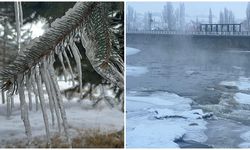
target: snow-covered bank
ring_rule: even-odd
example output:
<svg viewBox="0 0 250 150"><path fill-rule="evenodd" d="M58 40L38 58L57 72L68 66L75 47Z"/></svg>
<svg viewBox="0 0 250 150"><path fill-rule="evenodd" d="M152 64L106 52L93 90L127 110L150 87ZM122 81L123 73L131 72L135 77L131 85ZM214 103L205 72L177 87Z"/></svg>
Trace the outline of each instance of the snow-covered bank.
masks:
<svg viewBox="0 0 250 150"><path fill-rule="evenodd" d="M64 97L63 98L64 104L69 125L70 129L70 134L73 138L78 132L78 130L97 130L101 132L105 132L109 133L110 132L122 130L124 126L123 118L123 114L118 107L116 108L110 108L105 102L101 101L96 108L92 108L92 102L86 99L78 102L79 98L74 98L70 101ZM6 118L6 105L0 104L0 147L4 147L7 142L9 143L16 140L26 140L26 136L24 130L24 125L20 115L19 100L19 96L15 94L14 99L15 103L15 107L10 118ZM33 110L29 112L29 117L31 125L32 131L32 137L45 137L45 130L43 118L41 110L37 111L35 109L35 103L33 109ZM48 101L46 101L48 118L50 123L49 125L52 133L58 133L57 123L52 127L51 115L49 110L49 106ZM70 87L68 83L64 83L59 80L60 89L66 89ZM33 101L35 101L34 95L32 93L33 97ZM28 96L26 92L26 102ZM47 95L44 96L47 98Z"/></svg>
<svg viewBox="0 0 250 150"><path fill-rule="evenodd" d="M179 147L174 141L181 138L185 140L191 140L199 142L203 142L207 139L204 133L206 126L206 122L202 118L204 114L200 109L195 110L191 110L191 106L192 100L188 98L181 97L175 94L164 92L158 92L149 96L145 96L127 95L127 146L132 148L139 147L145 147L150 148L148 147L160 148L158 147L170 148Z"/></svg>

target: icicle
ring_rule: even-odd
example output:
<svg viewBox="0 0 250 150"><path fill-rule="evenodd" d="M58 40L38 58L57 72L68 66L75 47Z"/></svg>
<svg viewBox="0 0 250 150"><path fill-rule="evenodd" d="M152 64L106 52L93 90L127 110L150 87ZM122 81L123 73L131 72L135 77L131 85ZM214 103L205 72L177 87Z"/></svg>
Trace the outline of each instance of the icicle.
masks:
<svg viewBox="0 0 250 150"><path fill-rule="evenodd" d="M19 11L20 23L20 27L24 26L23 25L23 16L22 5L20 1L19 4Z"/></svg>
<svg viewBox="0 0 250 150"><path fill-rule="evenodd" d="M29 109L31 112L32 108L32 102L31 89L31 82L28 75L26 77L26 86L28 94L29 102Z"/></svg>
<svg viewBox="0 0 250 150"><path fill-rule="evenodd" d="M31 77L30 75L31 79L31 85L33 89L33 91L35 95L36 109L37 112L39 108L39 104L38 100L39 102L38 97L38 92L36 87L35 78L34 80L34 76L31 72Z"/></svg>
<svg viewBox="0 0 250 150"><path fill-rule="evenodd" d="M11 114L11 110L12 112L11 107L11 95L9 91L7 93L7 118L9 118Z"/></svg>
<svg viewBox="0 0 250 150"><path fill-rule="evenodd" d="M48 69L45 69L45 75L48 77L45 77L49 80L48 81L50 87L53 100L53 102L56 114L58 127L59 133L61 133L61 128L60 113L59 107L58 104L59 106L57 99L55 90L53 86L53 84L50 77L49 78L49 74L47 70ZM45 63L43 64L46 66ZM44 67L46 68L47 68L48 67Z"/></svg>
<svg viewBox="0 0 250 150"><path fill-rule="evenodd" d="M70 48L68 44L67 47L67 48L71 57L73 57L73 55L71 51L70 52Z"/></svg>
<svg viewBox="0 0 250 150"><path fill-rule="evenodd" d="M44 61L46 60L43 60L43 62L40 68L40 71L43 82L44 81L47 93L48 93L49 101L49 105L52 118L52 124L54 127L55 122L54 124L55 121L54 120L54 109L53 96L52 96L50 87L49 83L46 73L46 69L44 67Z"/></svg>
<svg viewBox="0 0 250 150"><path fill-rule="evenodd" d="M81 60L82 58L81 54L78 48L76 50L80 58ZM70 43L75 43L75 41L73 37L70 39Z"/></svg>
<svg viewBox="0 0 250 150"><path fill-rule="evenodd" d="M65 66L63 60L62 53L61 52L57 52L59 53L57 54L62 65L63 69L64 76L66 83L67 81L67 74Z"/></svg>
<svg viewBox="0 0 250 150"><path fill-rule="evenodd" d="M124 93L123 91L121 95L122 99L121 97L122 108L121 109L123 113L124 111Z"/></svg>
<svg viewBox="0 0 250 150"><path fill-rule="evenodd" d="M55 92L57 100L59 105L58 105L60 110L61 116L63 123L64 131L69 145L70 143L71 145L71 141L69 135L68 129L68 125L65 109L63 105L62 97L60 91L58 83L57 83L53 67L52 67L53 65L52 64L48 64L48 66L46 63L46 68L48 68L48 69L52 83L56 93Z"/></svg>
<svg viewBox="0 0 250 150"><path fill-rule="evenodd" d="M44 96L43 88L40 74L39 73L39 69L40 68L36 67L36 79L37 83L38 91L40 102L41 107L43 115L44 122L46 131L47 141L48 145L50 145L50 134L49 127L48 118L46 110L46 106Z"/></svg>
<svg viewBox="0 0 250 150"><path fill-rule="evenodd" d="M1 91L2 99L2 104L5 104L5 94L3 90Z"/></svg>
<svg viewBox="0 0 250 150"><path fill-rule="evenodd" d="M14 106L14 98L12 94L10 98L11 100L11 112L13 110Z"/></svg>
<svg viewBox="0 0 250 150"><path fill-rule="evenodd" d="M82 96L82 74L81 65L81 61L78 53L77 50L78 49L74 42L70 43L70 45L72 52L74 56L75 61L76 61L78 73L79 79L80 97Z"/></svg>
<svg viewBox="0 0 250 150"><path fill-rule="evenodd" d="M66 60L68 65L71 76L73 85L73 87L75 87L74 76L72 68L70 64L70 63L69 59L65 50L62 51L64 52L62 52L64 57L65 57Z"/></svg>
<svg viewBox="0 0 250 150"><path fill-rule="evenodd" d="M20 42L21 36L20 21L20 12L19 8L20 10L19 3L20 2L14 2L15 14L16 25L17 35L17 39L18 49L18 53L22 52L21 51L21 46L20 44L21 40Z"/></svg>
<svg viewBox="0 0 250 150"><path fill-rule="evenodd" d="M18 91L20 99L21 115L21 119L23 120L25 128L25 132L27 136L28 140L28 144L30 144L31 140L31 136L32 136L31 132L31 128L28 114L28 108L27 104L25 100L24 88L24 84L22 80L22 76L20 75L19 74L17 79L18 81Z"/></svg>

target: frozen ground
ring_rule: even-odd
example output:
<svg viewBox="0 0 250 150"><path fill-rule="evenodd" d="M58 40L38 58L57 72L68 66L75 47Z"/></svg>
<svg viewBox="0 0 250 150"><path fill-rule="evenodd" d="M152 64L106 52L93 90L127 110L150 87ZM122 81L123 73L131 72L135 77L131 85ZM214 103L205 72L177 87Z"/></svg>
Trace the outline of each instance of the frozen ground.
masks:
<svg viewBox="0 0 250 150"><path fill-rule="evenodd" d="M101 103L95 108L93 108L89 100L84 100L80 102L76 101L80 98L75 98L69 101L65 98L63 99L70 128L70 133L72 137L76 135L78 130L99 130L102 132L108 132L122 130L123 126L124 126L123 121L123 113L117 108L112 108L108 107L105 103ZM6 118L6 105L0 105L0 147L4 147L5 143L12 141L15 139L19 140L22 139L26 139L24 131L24 126L20 116L19 99L18 94L13 98L15 98L15 108L10 118ZM34 137L45 136L45 129L41 109L37 113L35 110L35 104L33 110L29 112L29 116L31 124L32 130L32 136ZM49 117L50 125L50 130L54 133L58 131L57 126L58 125L52 126L51 116L48 107L48 102L47 105L47 112ZM59 83L61 89L67 89L67 87L71 87L71 84L65 83L61 81Z"/></svg>

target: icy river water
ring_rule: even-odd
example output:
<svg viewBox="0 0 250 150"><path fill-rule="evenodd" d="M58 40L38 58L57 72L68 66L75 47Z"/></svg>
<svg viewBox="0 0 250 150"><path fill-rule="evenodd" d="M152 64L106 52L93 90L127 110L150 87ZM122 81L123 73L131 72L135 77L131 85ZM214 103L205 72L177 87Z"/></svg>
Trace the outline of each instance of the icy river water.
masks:
<svg viewBox="0 0 250 150"><path fill-rule="evenodd" d="M127 97L130 97L134 93L138 93L143 96L147 96L158 92L165 92L174 93L182 97L192 99L192 109L201 109L205 112L214 114L212 119L204 119L206 122L206 128L204 131L206 138L198 143L185 143L185 141L175 142L181 147L204 147L209 146L219 148L226 148L249 147L250 137L249 130L250 132L250 108L247 101L250 103L250 99L247 94L250 94L250 78L250 53L243 49L221 49L217 50L201 49L187 49L189 48L178 49L153 45L140 45L142 44L132 45L126 45L140 50L140 52L127 56ZM134 110L139 108L129 108L134 107L133 103L135 102L128 99L127 102L127 119L134 118L130 116ZM240 103L234 100L243 95L244 102ZM141 103L142 106L150 104ZM239 88L237 85L246 87ZM128 129L130 126L129 121L128 123Z"/></svg>

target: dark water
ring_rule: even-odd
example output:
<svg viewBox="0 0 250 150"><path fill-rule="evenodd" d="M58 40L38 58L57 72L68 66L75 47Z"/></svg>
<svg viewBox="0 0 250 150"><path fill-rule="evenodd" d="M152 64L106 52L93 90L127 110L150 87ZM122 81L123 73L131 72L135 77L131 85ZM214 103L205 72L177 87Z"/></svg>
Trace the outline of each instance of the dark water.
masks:
<svg viewBox="0 0 250 150"><path fill-rule="evenodd" d="M216 88L221 81L237 80L241 76L250 77L250 54L247 49L206 49L200 48L192 49L187 47L185 48L174 48L151 44L141 45L142 44L130 45L128 42L127 46L139 49L142 51L134 55L127 57L127 65L147 67L148 72L138 77L127 76L127 91L138 91L146 94L153 93L157 91L165 91L175 93L181 96L191 98L199 105L218 104L222 93L216 90L209 90L212 88ZM215 147L237 147L237 145L243 141L240 137L240 133L234 134L237 132L229 132L235 128L248 127L232 120L223 121L221 120L209 122L207 134L208 138L207 144L212 145ZM189 145L186 147L192 147L192 143L187 143L183 142L181 146ZM218 134L218 131L223 127L224 128L222 134Z"/></svg>
<svg viewBox="0 0 250 150"><path fill-rule="evenodd" d="M173 49L170 47L161 47L153 45L128 45L128 47L133 47L142 50L138 54L127 57L127 65L140 66L148 67L149 72L141 77L137 77L127 76L127 90L136 90L148 92L157 91L166 91L176 93L182 96L193 98L196 101L201 104L217 103L220 94L215 91L208 90L213 87L221 81L238 79L239 76L245 75L246 76L250 74L250 53L243 52L239 53L240 50L235 49L219 50L188 49Z"/></svg>

